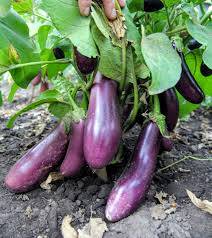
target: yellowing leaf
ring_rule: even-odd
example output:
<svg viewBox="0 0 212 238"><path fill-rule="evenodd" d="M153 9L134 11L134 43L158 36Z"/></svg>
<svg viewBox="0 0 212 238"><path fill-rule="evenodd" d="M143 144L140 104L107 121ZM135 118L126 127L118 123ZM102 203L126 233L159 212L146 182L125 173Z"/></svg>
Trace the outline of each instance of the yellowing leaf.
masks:
<svg viewBox="0 0 212 238"><path fill-rule="evenodd" d="M78 238L78 235L76 230L72 227L70 223L71 221L71 217L68 215L64 217L62 223L61 230L63 238Z"/></svg>
<svg viewBox="0 0 212 238"><path fill-rule="evenodd" d="M198 199L195 195L195 194L188 190L186 190L187 193L189 197L194 205L202 210L211 214L212 214L212 202L207 201L209 200L204 200Z"/></svg>
<svg viewBox="0 0 212 238"><path fill-rule="evenodd" d="M48 177L44 182L40 184L40 187L46 190L51 190L51 185L50 185L51 183L57 181L62 180L65 178L62 176L63 175L57 172L53 172L51 173L50 173Z"/></svg>

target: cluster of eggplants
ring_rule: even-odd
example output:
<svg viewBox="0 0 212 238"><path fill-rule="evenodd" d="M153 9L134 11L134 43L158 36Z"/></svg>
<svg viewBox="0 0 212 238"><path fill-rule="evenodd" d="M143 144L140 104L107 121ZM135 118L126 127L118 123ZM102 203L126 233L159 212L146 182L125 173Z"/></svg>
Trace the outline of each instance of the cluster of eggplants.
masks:
<svg viewBox="0 0 212 238"><path fill-rule="evenodd" d="M34 79L33 79L31 83L33 88L39 85L40 85L40 91L39 89L40 93L41 93L49 89L49 85L48 82L46 82L42 81L41 77L41 73L40 71Z"/></svg>

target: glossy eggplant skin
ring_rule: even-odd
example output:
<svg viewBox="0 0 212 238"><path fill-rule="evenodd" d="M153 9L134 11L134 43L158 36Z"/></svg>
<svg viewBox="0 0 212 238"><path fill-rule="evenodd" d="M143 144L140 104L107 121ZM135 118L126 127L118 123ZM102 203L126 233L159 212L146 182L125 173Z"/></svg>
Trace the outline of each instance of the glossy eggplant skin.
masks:
<svg viewBox="0 0 212 238"><path fill-rule="evenodd" d="M188 43L187 46L189 50L194 50L199 48L203 45L197 41L196 40L192 38Z"/></svg>
<svg viewBox="0 0 212 238"><path fill-rule="evenodd" d="M164 7L163 3L159 0L144 0L144 11L147 12L152 12L157 11L163 8Z"/></svg>
<svg viewBox="0 0 212 238"><path fill-rule="evenodd" d="M34 87L41 83L41 73L39 72L36 77L31 81L33 82L31 82Z"/></svg>
<svg viewBox="0 0 212 238"><path fill-rule="evenodd" d="M76 175L85 164L85 161L83 151L83 142L84 124L84 120L81 120L78 122L73 123L71 132L70 139L68 147L65 158L63 162L60 167L60 171L63 176L68 177Z"/></svg>
<svg viewBox="0 0 212 238"><path fill-rule="evenodd" d="M166 151L170 152L173 148L174 144L173 146L173 141L170 139L166 137L161 137L161 143L160 152L163 153L161 152Z"/></svg>
<svg viewBox="0 0 212 238"><path fill-rule="evenodd" d="M179 104L177 96L174 88L171 88L162 93L158 95L159 97L161 113L166 117L166 123L168 131L173 131L177 123L179 116Z"/></svg>
<svg viewBox="0 0 212 238"><path fill-rule="evenodd" d="M78 68L81 73L87 75L85 74L89 74L93 72L97 65L97 58L90 58L83 55L75 48L74 50L75 54L76 63Z"/></svg>
<svg viewBox="0 0 212 238"><path fill-rule="evenodd" d="M212 76L212 69L208 68L208 66L202 62L201 65L200 70L202 75L206 77L210 76L211 74Z"/></svg>
<svg viewBox="0 0 212 238"><path fill-rule="evenodd" d="M203 92L197 83L190 71L185 60L185 58L182 52L178 52L181 58L182 62L182 70L181 77L176 86L177 91L188 101L194 104L200 104L204 99L204 94Z"/></svg>
<svg viewBox="0 0 212 238"><path fill-rule="evenodd" d="M119 113L119 109L117 93L117 86L116 82L109 79L103 76L98 72L95 77L94 84L91 90L90 94L90 98L86 121L85 123L84 138L84 154L86 161L91 168L98 169L105 167L113 158L118 149L121 138L121 121Z"/></svg>
<svg viewBox="0 0 212 238"><path fill-rule="evenodd" d="M159 129L155 123L150 121L144 125L142 129L129 167L128 166L116 183L109 196L106 207L105 214L106 217L109 221L114 222L118 221L128 216L138 208L141 202L145 197L146 192L147 192L151 182L154 172L156 166L156 162L157 156L159 152L160 146L160 138L161 138Z"/></svg>
<svg viewBox="0 0 212 238"><path fill-rule="evenodd" d="M18 193L22 192L26 192L30 190L44 180L52 170L63 158L65 154L66 148L68 141L68 136L65 132L63 124L59 124L53 131L38 144L32 148L19 160L12 166L7 175L5 179L5 183L8 189L14 192Z"/></svg>
<svg viewBox="0 0 212 238"><path fill-rule="evenodd" d="M58 47L57 47L53 49L53 52L56 59L61 59L65 58L65 55L62 49Z"/></svg>

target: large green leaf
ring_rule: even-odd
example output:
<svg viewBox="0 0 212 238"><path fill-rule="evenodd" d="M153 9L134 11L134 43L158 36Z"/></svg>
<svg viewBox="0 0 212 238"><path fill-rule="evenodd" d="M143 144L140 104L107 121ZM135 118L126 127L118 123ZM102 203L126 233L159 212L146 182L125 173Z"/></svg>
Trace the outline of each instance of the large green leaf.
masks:
<svg viewBox="0 0 212 238"><path fill-rule="evenodd" d="M0 5L0 17L3 17L7 15L10 9L11 5L11 1L9 0L1 0Z"/></svg>
<svg viewBox="0 0 212 238"><path fill-rule="evenodd" d="M181 60L179 56L173 48L169 39L165 34L161 33L155 33L142 38L142 51L144 59L151 72L152 80L151 84L149 88L149 94L151 95L158 94L176 85L176 84L180 78L181 72Z"/></svg>
<svg viewBox="0 0 212 238"><path fill-rule="evenodd" d="M48 13L57 29L61 32L60 33L67 37L69 37L72 42L78 49L82 54L91 57L91 56L96 57L98 53L91 34L90 29L90 25L91 17L85 17L80 15L78 4L76 0L62 0L64 1L56 0L42 0L42 6L44 10Z"/></svg>
<svg viewBox="0 0 212 238"><path fill-rule="evenodd" d="M19 13L21 14L28 13L32 13L33 11L33 0L12 0L12 4L14 9Z"/></svg>
<svg viewBox="0 0 212 238"><path fill-rule="evenodd" d="M0 63L4 66L8 66L14 63L13 59L16 54L16 63L25 63L31 61L38 61L39 59L38 54L34 50L34 46L31 41L29 37L29 31L26 23L15 11L11 9L6 17L0 18L0 36L1 40L0 49L0 55L3 55L3 59L0 60ZM17 85L23 88L26 88L31 80L35 77L39 69L40 68L37 66L25 67L21 68L11 71L12 76Z"/></svg>
<svg viewBox="0 0 212 238"><path fill-rule="evenodd" d="M190 20L188 20L187 23L187 28L190 35L200 43L206 46L206 49L203 54L203 60L207 66L211 69L212 69L212 24L211 22L205 26L195 23Z"/></svg>

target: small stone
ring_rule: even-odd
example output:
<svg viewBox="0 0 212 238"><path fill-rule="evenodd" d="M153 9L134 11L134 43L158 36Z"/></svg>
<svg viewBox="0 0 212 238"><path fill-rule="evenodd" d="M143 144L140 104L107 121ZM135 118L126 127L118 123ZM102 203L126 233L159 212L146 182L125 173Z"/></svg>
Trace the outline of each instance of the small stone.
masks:
<svg viewBox="0 0 212 238"><path fill-rule="evenodd" d="M91 185L87 187L87 193L92 195L96 194L98 190L98 186L96 185Z"/></svg>
<svg viewBox="0 0 212 238"><path fill-rule="evenodd" d="M98 194L98 198L104 198L108 196L111 190L110 186L106 185L102 185L99 193Z"/></svg>
<svg viewBox="0 0 212 238"><path fill-rule="evenodd" d="M84 182L83 181L79 181L78 180L77 185L79 188L80 189L82 189L84 186Z"/></svg>
<svg viewBox="0 0 212 238"><path fill-rule="evenodd" d="M76 205L79 206L81 205L81 201L80 200L76 200Z"/></svg>

